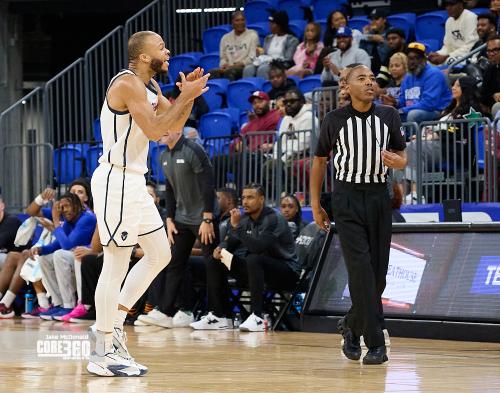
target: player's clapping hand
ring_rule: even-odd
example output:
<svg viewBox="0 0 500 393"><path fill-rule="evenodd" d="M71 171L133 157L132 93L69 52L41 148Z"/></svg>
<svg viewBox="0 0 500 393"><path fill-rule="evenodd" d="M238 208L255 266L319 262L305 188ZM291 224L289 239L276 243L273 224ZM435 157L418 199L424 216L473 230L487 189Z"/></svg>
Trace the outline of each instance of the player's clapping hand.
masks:
<svg viewBox="0 0 500 393"><path fill-rule="evenodd" d="M202 76L197 79L190 81L188 80L183 72L178 73L181 77L181 82L176 83L179 88L181 92L181 96L189 100L193 100L204 93L210 89L206 85L210 74L208 73Z"/></svg>
<svg viewBox="0 0 500 393"><path fill-rule="evenodd" d="M384 165L390 168L397 169L403 169L406 165L406 159L398 154L385 150L384 149L381 153L382 158L383 162Z"/></svg>
<svg viewBox="0 0 500 393"><path fill-rule="evenodd" d="M205 69L198 67L193 71L191 72L186 76L186 80L190 82L193 81L194 81L202 77Z"/></svg>

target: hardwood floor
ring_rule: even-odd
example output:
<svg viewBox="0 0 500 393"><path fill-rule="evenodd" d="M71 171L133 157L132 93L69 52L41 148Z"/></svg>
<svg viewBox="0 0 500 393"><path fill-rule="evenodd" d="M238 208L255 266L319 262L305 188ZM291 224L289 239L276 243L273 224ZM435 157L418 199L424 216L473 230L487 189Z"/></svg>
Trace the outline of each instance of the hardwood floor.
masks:
<svg viewBox="0 0 500 393"><path fill-rule="evenodd" d="M189 329L168 330L157 327L127 327L129 349L136 360L149 366L149 374L139 378L100 378L87 374L84 361L67 360L38 356L56 348L42 347L47 340L79 339L87 333L87 326L37 320L0 320L0 392L86 392L91 393L114 392L285 392L479 392L500 392L500 344L391 338L390 361L383 366L366 366L348 360L341 355L340 335L293 332L262 333L240 333L236 331L193 331Z"/></svg>

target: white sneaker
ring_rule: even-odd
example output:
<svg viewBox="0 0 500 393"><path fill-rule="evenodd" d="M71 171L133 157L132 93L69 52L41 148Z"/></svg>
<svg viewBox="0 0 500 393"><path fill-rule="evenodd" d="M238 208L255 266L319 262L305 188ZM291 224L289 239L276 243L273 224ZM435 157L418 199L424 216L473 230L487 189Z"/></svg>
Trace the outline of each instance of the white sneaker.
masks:
<svg viewBox="0 0 500 393"><path fill-rule="evenodd" d="M147 367L138 363L133 359L129 353L126 345L127 337L125 332L121 328L114 327L113 334L113 346L115 350L115 354L123 358L139 369L141 373L140 375L143 375L147 373L148 369Z"/></svg>
<svg viewBox="0 0 500 393"><path fill-rule="evenodd" d="M196 330L224 330L229 328L227 318L220 318L216 316L209 312L207 315L202 317L199 321L191 323L189 326Z"/></svg>
<svg viewBox="0 0 500 393"><path fill-rule="evenodd" d="M139 322L137 325L138 326L152 325L150 323L146 322L148 316L153 313L153 315L158 311L160 311L155 308L152 309L152 310L145 314L140 314L136 320L134 323L135 326L136 324L135 322Z"/></svg>
<svg viewBox="0 0 500 393"><path fill-rule="evenodd" d="M154 325L166 328L171 328L173 327L172 318L163 313L157 309L154 309L144 316L139 320L150 325Z"/></svg>
<svg viewBox="0 0 500 393"><path fill-rule="evenodd" d="M189 327L191 323L195 322L194 321L194 317L192 313L190 312L185 312L181 310L179 310L174 316L172 320L174 328Z"/></svg>
<svg viewBox="0 0 500 393"><path fill-rule="evenodd" d="M96 352L92 352L87 367L87 372L101 376L125 376L123 377L137 376L141 376L141 370L114 352L105 354L104 356L99 356Z"/></svg>
<svg viewBox="0 0 500 393"><path fill-rule="evenodd" d="M264 320L253 313L239 326L240 331L257 332L261 332L265 331L264 326Z"/></svg>
<svg viewBox="0 0 500 393"><path fill-rule="evenodd" d="M149 324L143 321L138 318L134 322L134 326L150 326ZM141 316L140 314L139 318Z"/></svg>

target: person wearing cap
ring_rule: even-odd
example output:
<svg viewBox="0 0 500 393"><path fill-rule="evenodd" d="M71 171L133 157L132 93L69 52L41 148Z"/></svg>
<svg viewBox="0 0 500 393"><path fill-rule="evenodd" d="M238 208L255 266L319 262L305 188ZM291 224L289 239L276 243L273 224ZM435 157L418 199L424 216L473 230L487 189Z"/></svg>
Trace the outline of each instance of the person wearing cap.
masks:
<svg viewBox="0 0 500 393"><path fill-rule="evenodd" d="M414 42L408 45L408 73L403 80L401 87L401 93L399 99L399 112L406 121L419 123L423 121L428 121L433 120L438 117L440 112L448 106L451 101L451 93L447 83L445 75L437 68L427 63L425 44Z"/></svg>
<svg viewBox="0 0 500 393"><path fill-rule="evenodd" d="M259 45L259 38L257 32L254 30L246 28L246 20L243 11L235 11L232 15L232 24L233 30L223 36L220 42L220 65L218 69L210 70L211 78L226 78L232 81L236 80L242 77L243 70L244 66L252 63L256 56L256 50Z"/></svg>
<svg viewBox="0 0 500 393"><path fill-rule="evenodd" d="M478 40L477 27L477 15L464 8L464 0L444 0L444 4L449 16L445 25L445 34L442 48L436 52L429 53L428 59L432 63L438 65L445 63L450 64L456 60L468 54L476 41Z"/></svg>
<svg viewBox="0 0 500 393"><path fill-rule="evenodd" d="M377 74L382 63L388 58L388 54L390 50L386 42L386 35L390 27L387 21L387 13L380 9L373 9L369 16L371 23L363 28L363 34L364 34L360 43L360 48L365 50L370 55L372 63L372 69L376 75Z"/></svg>
<svg viewBox="0 0 500 393"><path fill-rule="evenodd" d="M348 27L341 27L337 29L336 37L338 49L323 59L324 69L321 75L321 80L324 86L333 85L337 85L341 71L350 64L356 63L360 63L370 68L371 66L371 62L370 57L366 51L352 45L352 30Z"/></svg>
<svg viewBox="0 0 500 393"><path fill-rule="evenodd" d="M391 75L389 71L389 62L391 57L396 53L400 52L405 53L407 50L405 32L400 28L393 27L388 30L386 35L386 39L387 45L390 50L388 53L387 58L383 60L378 74L376 80L379 87L382 88L386 87L391 79Z"/></svg>
<svg viewBox="0 0 500 393"><path fill-rule="evenodd" d="M258 76L267 79L270 66L270 62L274 59L279 60L284 63L285 68L290 68L293 64L293 56L298 45L299 41L292 33L289 27L289 18L286 11L279 11L274 13L269 17L271 34L265 37L264 44L264 48L258 48L257 53L261 52L259 56L255 59L253 63L246 65L243 71L243 77L249 77Z"/></svg>

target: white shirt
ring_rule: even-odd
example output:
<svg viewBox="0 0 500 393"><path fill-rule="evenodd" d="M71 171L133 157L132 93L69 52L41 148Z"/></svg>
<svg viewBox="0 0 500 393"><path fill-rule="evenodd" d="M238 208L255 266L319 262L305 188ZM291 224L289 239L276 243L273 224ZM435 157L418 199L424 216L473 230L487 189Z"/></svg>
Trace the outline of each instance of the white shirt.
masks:
<svg viewBox="0 0 500 393"><path fill-rule="evenodd" d="M437 53L441 55L448 55L449 57L446 62L449 64L458 58L462 57L469 53L474 44L479 38L477 32L477 15L466 9L465 9L457 20L452 17L447 18L445 29L445 34L442 48Z"/></svg>
<svg viewBox="0 0 500 393"><path fill-rule="evenodd" d="M275 59L283 57L284 49L285 42L287 35L277 36L279 35L273 35L273 37L271 40L270 45L268 49L268 55Z"/></svg>

